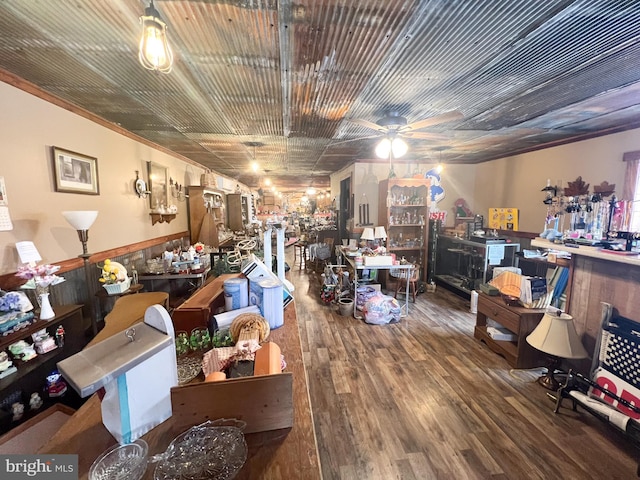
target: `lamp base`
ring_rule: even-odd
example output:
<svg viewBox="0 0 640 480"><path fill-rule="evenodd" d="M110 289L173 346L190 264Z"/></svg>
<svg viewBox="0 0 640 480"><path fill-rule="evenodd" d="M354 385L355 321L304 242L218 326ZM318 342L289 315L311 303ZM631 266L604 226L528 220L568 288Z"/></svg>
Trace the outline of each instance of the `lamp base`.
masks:
<svg viewBox="0 0 640 480"><path fill-rule="evenodd" d="M547 375L542 376L537 379L537 381L540 385L549 390L556 391L560 388L560 383L554 378L552 373L547 373Z"/></svg>
<svg viewBox="0 0 640 480"><path fill-rule="evenodd" d="M554 375L555 371L560 363L558 358L552 358L548 367L546 375L539 377L537 380L538 383L545 388L553 391L557 391L560 387L560 383L555 379Z"/></svg>

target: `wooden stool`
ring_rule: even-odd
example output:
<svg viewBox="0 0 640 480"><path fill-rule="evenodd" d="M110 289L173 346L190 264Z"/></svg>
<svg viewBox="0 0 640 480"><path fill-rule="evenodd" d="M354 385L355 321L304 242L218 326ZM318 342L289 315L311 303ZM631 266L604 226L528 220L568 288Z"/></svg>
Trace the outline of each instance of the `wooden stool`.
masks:
<svg viewBox="0 0 640 480"><path fill-rule="evenodd" d="M411 273L408 279L408 281L406 276L399 276L395 293L394 298L397 298L397 294L406 292L407 281L409 282L409 290L412 296L414 304L416 300L417 288L417 283L419 279L420 275L420 266L416 264L412 270L410 270ZM404 274L409 274L406 270Z"/></svg>
<svg viewBox="0 0 640 480"><path fill-rule="evenodd" d="M300 258L299 263L299 269L303 269L303 263L306 268L308 257L308 251L306 242L297 242L293 244L294 250L294 258L293 265L295 265L298 254Z"/></svg>

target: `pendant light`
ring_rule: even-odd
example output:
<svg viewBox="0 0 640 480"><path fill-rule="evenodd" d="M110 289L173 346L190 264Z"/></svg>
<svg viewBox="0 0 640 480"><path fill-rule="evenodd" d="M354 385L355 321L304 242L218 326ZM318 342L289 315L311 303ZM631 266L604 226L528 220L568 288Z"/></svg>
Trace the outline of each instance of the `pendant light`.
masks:
<svg viewBox="0 0 640 480"><path fill-rule="evenodd" d="M172 52L167 40L167 26L160 17L159 13L154 7L153 0L150 0L150 5L145 10L144 15L140 17L140 22L142 26L142 31L139 48L139 60L143 67L150 70L155 70L164 73L168 73L172 70L173 60Z"/></svg>

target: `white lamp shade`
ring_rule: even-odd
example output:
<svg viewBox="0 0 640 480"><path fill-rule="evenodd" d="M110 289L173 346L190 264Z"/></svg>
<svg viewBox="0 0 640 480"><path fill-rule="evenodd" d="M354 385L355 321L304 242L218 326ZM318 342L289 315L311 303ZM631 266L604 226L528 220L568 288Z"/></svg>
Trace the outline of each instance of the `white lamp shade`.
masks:
<svg viewBox="0 0 640 480"><path fill-rule="evenodd" d="M384 226L379 226L375 227L374 235L375 239L386 239L387 237L387 235Z"/></svg>
<svg viewBox="0 0 640 480"><path fill-rule="evenodd" d="M573 323L573 317L565 313L558 315L545 313L542 319L536 328L526 338L527 342L536 349L553 356L569 359L576 359L588 357L588 353L583 346Z"/></svg>
<svg viewBox="0 0 640 480"><path fill-rule="evenodd" d="M362 240L373 240L375 239L374 234L374 229L370 227L365 227L360 238Z"/></svg>
<svg viewBox="0 0 640 480"><path fill-rule="evenodd" d="M393 154L393 158L399 158L405 155L408 151L408 147L406 143L400 138L396 138L390 139L385 137L378 143L375 149L375 153L378 158L388 158L391 152Z"/></svg>
<svg viewBox="0 0 640 480"><path fill-rule="evenodd" d="M72 226L77 230L88 230L92 225L96 219L99 211L63 211L62 213L68 223Z"/></svg>

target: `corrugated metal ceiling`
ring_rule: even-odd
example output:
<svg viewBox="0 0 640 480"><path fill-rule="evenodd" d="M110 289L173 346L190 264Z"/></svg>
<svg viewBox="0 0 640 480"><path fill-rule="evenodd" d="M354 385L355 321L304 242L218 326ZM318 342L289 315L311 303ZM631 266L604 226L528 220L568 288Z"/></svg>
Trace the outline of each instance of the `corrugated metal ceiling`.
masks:
<svg viewBox="0 0 640 480"><path fill-rule="evenodd" d="M576 139L640 126L640 1L610 0L474 0L291 0L197 1L155 0L155 5L168 25L176 62L169 76L143 70L137 60L138 18L149 3L138 0L0 0L0 68L25 79L52 94L207 167L255 187L266 174L283 190L306 186L327 187L329 174L358 159L372 159L376 132L351 120L374 122L392 110L406 117L410 123L457 109L463 117L419 130L432 137L407 139L411 149L402 162L441 157L448 162L475 163ZM263 167L258 176L248 166L255 157Z"/></svg>

